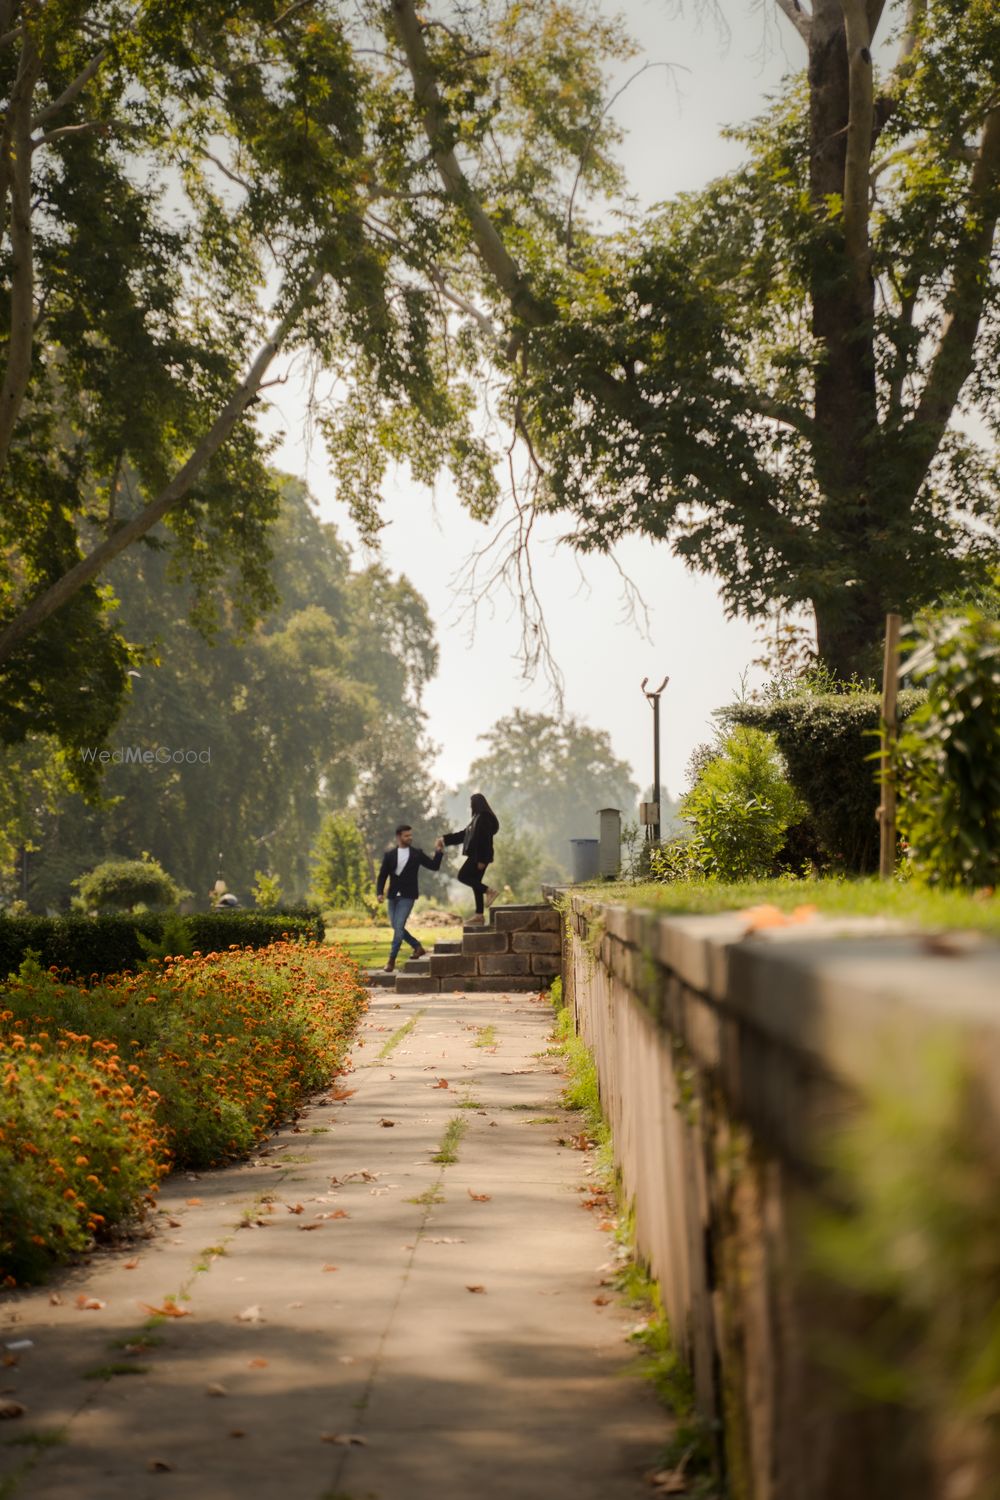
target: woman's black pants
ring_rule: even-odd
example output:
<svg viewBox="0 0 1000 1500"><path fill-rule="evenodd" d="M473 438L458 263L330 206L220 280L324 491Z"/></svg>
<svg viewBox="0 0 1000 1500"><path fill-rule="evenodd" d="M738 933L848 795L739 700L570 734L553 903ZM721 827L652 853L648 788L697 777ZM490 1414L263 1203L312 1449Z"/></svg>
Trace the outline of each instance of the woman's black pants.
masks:
<svg viewBox="0 0 1000 1500"><path fill-rule="evenodd" d="M484 871L480 871L477 866L478 862L470 858L465 861L457 873L457 880L471 887L475 900L475 909L477 914L484 914L484 900L487 887L482 879Z"/></svg>

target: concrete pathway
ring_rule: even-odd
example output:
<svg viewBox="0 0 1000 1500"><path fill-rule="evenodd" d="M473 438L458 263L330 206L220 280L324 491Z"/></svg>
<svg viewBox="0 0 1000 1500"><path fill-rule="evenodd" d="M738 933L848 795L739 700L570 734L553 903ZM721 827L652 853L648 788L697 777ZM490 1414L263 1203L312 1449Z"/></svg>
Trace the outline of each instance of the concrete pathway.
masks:
<svg viewBox="0 0 1000 1500"><path fill-rule="evenodd" d="M0 1495L35 1500L518 1500L641 1500L669 1425L648 1384L626 1373L635 1355L624 1336L637 1317L607 1288L615 1248L597 1209L584 1210L593 1157L572 1147L580 1118L557 1107L563 1079L547 1049L552 1009L537 997L510 995L396 997L376 994L353 1053L354 1070L243 1166L165 1182L155 1229L131 1249L101 1253L46 1287L4 1301L1 1387L26 1413L0 1425ZM452 1120L465 1127L452 1164L433 1161ZM167 1312L150 1330L149 1309Z"/></svg>

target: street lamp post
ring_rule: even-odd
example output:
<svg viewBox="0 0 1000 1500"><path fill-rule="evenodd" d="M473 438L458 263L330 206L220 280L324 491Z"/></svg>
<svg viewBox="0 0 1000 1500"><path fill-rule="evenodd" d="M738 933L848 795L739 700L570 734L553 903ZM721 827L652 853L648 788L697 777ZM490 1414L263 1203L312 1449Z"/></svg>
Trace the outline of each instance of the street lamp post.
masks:
<svg viewBox="0 0 1000 1500"><path fill-rule="evenodd" d="M660 798L661 791L660 778L660 745L659 698L670 680L666 675L659 687L654 690L647 690L648 677L643 679L641 688L653 711L653 727L654 762L652 791L653 795L651 803L645 804L643 809L647 840L656 843L660 841L661 825Z"/></svg>

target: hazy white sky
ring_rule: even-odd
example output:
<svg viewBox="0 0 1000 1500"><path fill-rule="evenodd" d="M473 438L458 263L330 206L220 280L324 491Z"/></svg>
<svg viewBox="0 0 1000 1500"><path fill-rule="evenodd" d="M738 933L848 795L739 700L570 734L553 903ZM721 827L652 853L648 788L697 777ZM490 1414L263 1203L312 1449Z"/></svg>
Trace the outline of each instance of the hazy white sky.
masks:
<svg viewBox="0 0 1000 1500"><path fill-rule="evenodd" d="M639 689L642 677L671 680L662 700L662 779L672 794L678 792L691 749L711 735L711 710L731 700L758 647L754 628L726 620L712 580L692 575L661 545L633 537L618 550L619 563L641 591L650 612L649 640L621 614L621 580L609 559L578 558L555 541L563 528L554 520L536 555L536 577L545 598L554 651L565 680L565 711L609 732L616 753L632 766L635 780L645 786L652 780L651 713ZM646 60L674 65L645 72L622 96L614 112L629 134L623 151L632 189L645 204L703 184L737 161L736 147L720 138L720 127L751 118L791 66L799 67L801 46L770 0L722 0L729 35L700 15L696 0L625 0L621 7L644 55L621 70L623 79ZM525 683L518 669L519 623L510 599L500 594L481 610L475 637L470 642L451 583L471 553L488 541L487 529L469 520L444 482L433 496L400 474L390 488L380 554L390 570L406 573L424 596L438 627L441 669L425 695L431 736L440 748L436 771L449 785L461 780L480 748L476 738L516 706L551 712L552 698L545 682ZM318 442L310 454L302 443L303 402L293 383L276 389L273 416L287 433L278 463L306 479L323 512L349 539L353 534ZM597 832L591 809L581 809L581 836Z"/></svg>

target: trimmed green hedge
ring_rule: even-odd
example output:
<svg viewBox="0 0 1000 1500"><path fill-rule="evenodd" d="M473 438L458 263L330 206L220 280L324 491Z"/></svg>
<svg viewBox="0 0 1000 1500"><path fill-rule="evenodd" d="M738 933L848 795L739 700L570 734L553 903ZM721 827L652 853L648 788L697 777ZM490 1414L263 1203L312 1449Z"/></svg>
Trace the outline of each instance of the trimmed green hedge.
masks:
<svg viewBox="0 0 1000 1500"><path fill-rule="evenodd" d="M769 731L776 736L792 785L807 806L821 848L839 872L863 875L878 868L879 834L876 812L880 796L876 762L870 758L879 751L880 695L868 692L822 693L805 691L761 703L740 703L725 710L729 722ZM924 691L910 689L899 693L899 717L904 720L927 698Z"/></svg>
<svg viewBox="0 0 1000 1500"><path fill-rule="evenodd" d="M103 976L137 968L145 960L138 933L156 943L162 939L164 914L146 913L129 916L9 917L0 912L0 978L18 970L28 949L38 952L41 967L68 970L72 976ZM275 912L229 911L190 914L182 918L193 948L204 953L227 950L231 946L262 948L286 935L314 941L322 941L323 927L320 911L300 906Z"/></svg>

